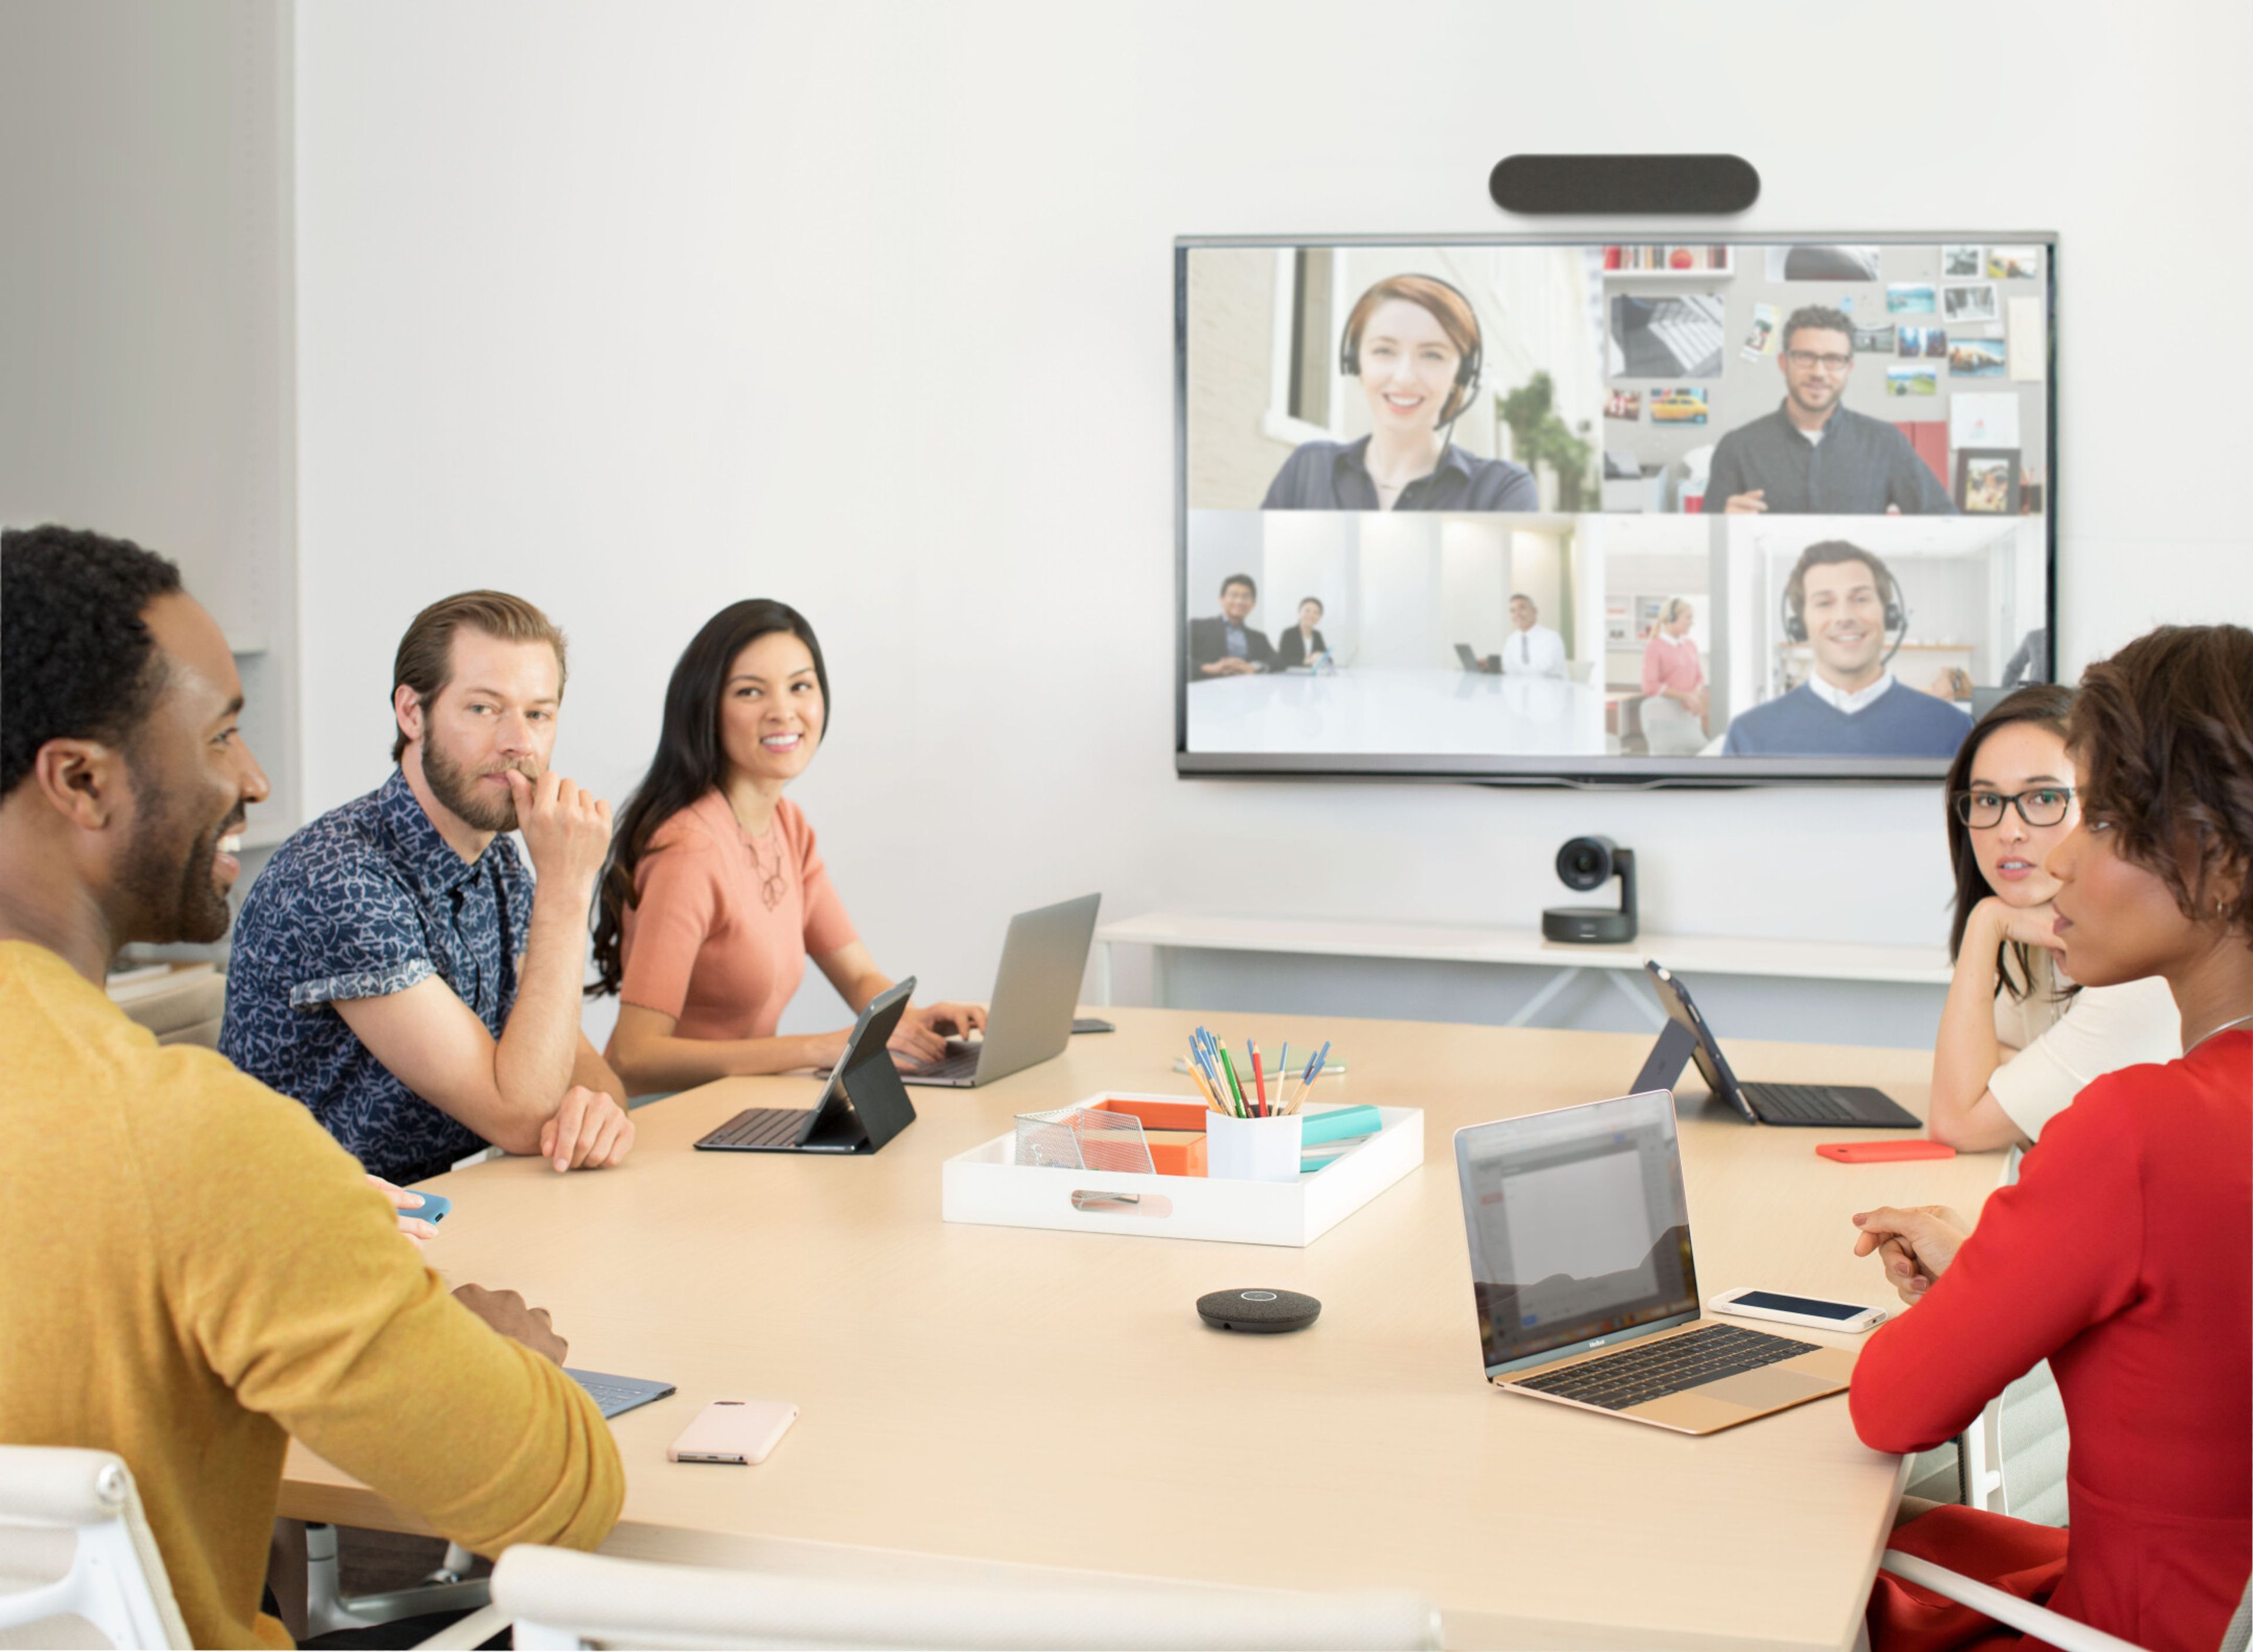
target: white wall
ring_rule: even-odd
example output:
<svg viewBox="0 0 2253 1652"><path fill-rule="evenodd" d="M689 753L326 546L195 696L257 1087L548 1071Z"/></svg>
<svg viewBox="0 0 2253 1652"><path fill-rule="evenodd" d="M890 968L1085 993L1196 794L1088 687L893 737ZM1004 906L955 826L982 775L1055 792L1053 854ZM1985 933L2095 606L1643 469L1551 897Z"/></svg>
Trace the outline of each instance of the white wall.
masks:
<svg viewBox="0 0 2253 1652"><path fill-rule="evenodd" d="M389 652L419 603L473 582L513 587L549 606L576 640L560 763L615 795L645 759L669 664L706 614L753 592L791 599L820 626L836 687L834 734L800 792L850 908L881 962L952 995L986 992L1008 911L1099 886L1107 910L1270 908L1525 924L1559 894L1549 861L1564 836L1601 830L1637 848L1652 929L1909 942L1943 934L1940 808L1931 788L1586 793L1179 781L1172 776L1172 237L1178 233L1522 230L1486 199L1487 170L1508 151L1702 148L1742 152L1766 180L1743 231L2051 227L2062 233L2063 655L2072 670L2157 621L2253 615L2240 491L2183 486L2185 429L2217 381L2213 311L2171 298L2170 259L2218 271L2253 266L2243 10L1987 7L1970 36L1957 6L1855 10L1454 6L1385 14L1350 3L1041 5L439 4L306 8L298 15L301 431L307 802L334 804L384 773ZM1982 64L1975 82L1901 67L1898 41L1953 38Z"/></svg>

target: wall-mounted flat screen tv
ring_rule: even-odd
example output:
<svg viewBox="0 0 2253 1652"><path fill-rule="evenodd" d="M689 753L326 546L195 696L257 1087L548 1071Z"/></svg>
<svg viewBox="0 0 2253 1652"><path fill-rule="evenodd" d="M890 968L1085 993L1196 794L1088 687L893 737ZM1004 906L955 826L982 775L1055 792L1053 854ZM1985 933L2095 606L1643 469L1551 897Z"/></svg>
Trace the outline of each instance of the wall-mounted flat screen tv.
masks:
<svg viewBox="0 0 2253 1652"><path fill-rule="evenodd" d="M2056 533L2055 236L1966 232L1671 244L1508 238L1185 238L1176 242L1176 770L1184 775L1318 776L1647 784L1938 778L1977 714L2014 686L2052 680Z"/></svg>

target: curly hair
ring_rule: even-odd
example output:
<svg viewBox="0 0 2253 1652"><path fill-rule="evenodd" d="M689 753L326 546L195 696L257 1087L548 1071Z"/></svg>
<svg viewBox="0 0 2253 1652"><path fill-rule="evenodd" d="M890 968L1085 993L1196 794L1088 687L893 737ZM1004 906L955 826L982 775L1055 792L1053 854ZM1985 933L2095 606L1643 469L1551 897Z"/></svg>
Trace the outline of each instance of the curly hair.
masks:
<svg viewBox="0 0 2253 1652"><path fill-rule="evenodd" d="M128 540L50 525L0 533L0 798L10 795L31 770L39 749L51 740L76 737L123 744L147 715L163 686L164 666L142 615L155 598L182 590L176 564Z"/></svg>
<svg viewBox="0 0 2253 1652"><path fill-rule="evenodd" d="M2236 625L2161 626L2086 670L2067 732L2079 772L2083 817L2103 819L2116 832L2121 855L2161 878L2185 917L2196 921L2217 917L2253 946L2253 631ZM2238 886L2234 901L2208 893L2215 882L2234 879Z"/></svg>

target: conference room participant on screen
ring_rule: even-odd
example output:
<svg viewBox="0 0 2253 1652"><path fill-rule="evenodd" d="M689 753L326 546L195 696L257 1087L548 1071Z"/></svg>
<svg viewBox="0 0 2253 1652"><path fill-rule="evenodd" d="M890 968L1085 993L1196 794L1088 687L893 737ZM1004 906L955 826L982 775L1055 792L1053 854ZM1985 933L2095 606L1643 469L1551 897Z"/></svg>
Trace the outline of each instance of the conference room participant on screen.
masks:
<svg viewBox="0 0 2253 1652"><path fill-rule="evenodd" d="M1297 623L1281 633L1276 642L1278 669L1288 670L1302 666L1314 666L1328 656L1328 646L1319 627L1325 608L1320 598L1309 595L1299 603Z"/></svg>
<svg viewBox="0 0 2253 1652"><path fill-rule="evenodd" d="M1220 586L1220 615L1191 619L1189 631L1189 680L1192 682L1226 676L1270 672L1280 668L1274 649L1265 633L1249 625L1248 618L1257 602L1257 586L1250 574L1231 574Z"/></svg>
<svg viewBox="0 0 2253 1652"><path fill-rule="evenodd" d="M1843 404L1855 363L1852 322L1838 310L1808 305L1793 311L1784 324L1777 360L1787 394L1776 410L1725 435L1715 449L1705 497L1729 513L1844 514L1953 514L1957 509L1946 489L1894 423L1855 412Z"/></svg>
<svg viewBox="0 0 2253 1652"><path fill-rule="evenodd" d="M1359 381L1367 401L1372 434L1352 443L1315 440L1299 446L1277 472L1262 503L1263 509L1532 512L1539 508L1538 489L1531 471L1512 463L1470 455L1447 439L1450 428L1470 404L1480 381L1482 340L1477 317L1461 291L1438 277L1419 274L1390 276L1364 289L1349 313L1341 344L1341 373Z"/></svg>
<svg viewBox="0 0 2253 1652"><path fill-rule="evenodd" d="M1508 610L1514 629L1502 652L1482 662L1482 669L1510 676L1564 679L1568 675L1567 657L1563 637L1553 629L1539 624L1538 606L1526 594L1516 593L1509 599Z"/></svg>
<svg viewBox="0 0 2253 1652"><path fill-rule="evenodd" d="M1971 718L1952 704L1901 683L1886 664L1887 634L1904 624L1899 585L1882 558L1846 540L1820 540L1803 550L1786 583L1785 603L1792 620L1787 639L1809 644L1813 667L1807 680L1782 696L1740 713L1731 722L1723 747L1724 756L1829 756L1950 758L1970 730Z"/></svg>

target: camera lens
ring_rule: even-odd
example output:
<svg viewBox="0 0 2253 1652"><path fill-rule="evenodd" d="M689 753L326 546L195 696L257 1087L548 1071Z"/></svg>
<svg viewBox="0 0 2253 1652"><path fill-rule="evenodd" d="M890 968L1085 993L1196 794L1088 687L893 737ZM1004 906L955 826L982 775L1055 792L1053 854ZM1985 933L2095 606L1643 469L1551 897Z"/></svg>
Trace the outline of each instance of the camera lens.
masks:
<svg viewBox="0 0 2253 1652"><path fill-rule="evenodd" d="M1556 874L1569 888L1584 891L1595 889L1609 880L1615 872L1614 847L1608 839L1595 835L1586 835L1567 840L1558 851L1555 864Z"/></svg>

